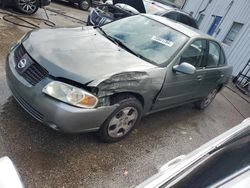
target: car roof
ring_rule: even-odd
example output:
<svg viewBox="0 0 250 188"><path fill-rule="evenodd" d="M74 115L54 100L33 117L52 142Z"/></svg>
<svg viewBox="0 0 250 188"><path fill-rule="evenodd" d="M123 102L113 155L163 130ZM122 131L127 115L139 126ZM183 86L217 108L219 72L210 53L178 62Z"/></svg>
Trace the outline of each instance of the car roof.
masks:
<svg viewBox="0 0 250 188"><path fill-rule="evenodd" d="M214 38L209 35L206 34L199 30L189 26L173 20L160 16L148 14L141 14L149 18L161 23L174 29L186 35L191 38L198 37L202 38L206 38L210 40L215 40Z"/></svg>

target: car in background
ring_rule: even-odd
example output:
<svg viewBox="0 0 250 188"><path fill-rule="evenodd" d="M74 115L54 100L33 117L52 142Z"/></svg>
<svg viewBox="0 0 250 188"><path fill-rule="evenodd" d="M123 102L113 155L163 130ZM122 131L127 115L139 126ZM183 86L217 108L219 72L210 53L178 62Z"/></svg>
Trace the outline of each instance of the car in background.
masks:
<svg viewBox="0 0 250 188"><path fill-rule="evenodd" d="M95 5L96 4L100 4L100 2L104 2L107 0L62 0L68 2L71 4L77 4L79 9L86 11L89 10L90 7ZM53 0L56 1L63 1L61 0Z"/></svg>
<svg viewBox="0 0 250 188"><path fill-rule="evenodd" d="M40 8L46 6L50 4L51 0L0 0L0 5L3 7L9 7L13 8L18 11L24 14L29 14L27 15L33 14Z"/></svg>
<svg viewBox="0 0 250 188"><path fill-rule="evenodd" d="M144 13L157 15L168 18L187 25L192 27L198 29L198 25L195 19L187 13L181 10L166 3L165 4L159 3L162 1L140 0L114 0L112 1L107 1L106 3L102 4L91 10L91 11L88 17L87 24L88 25L101 26L110 22L141 13Z"/></svg>
<svg viewBox="0 0 250 188"><path fill-rule="evenodd" d="M198 30L159 16L141 14L122 19L105 25L101 27L88 27L45 29L31 31L21 39L19 43L12 47L7 59L6 74L9 87L13 95L23 108L39 121L58 131L73 133L97 131L102 141L111 142L119 141L128 135L140 122L142 116L188 103L195 103L196 108L205 109L212 102L216 95L228 82L231 77L232 67L228 65L221 45L212 37Z"/></svg>
<svg viewBox="0 0 250 188"><path fill-rule="evenodd" d="M230 188L228 187L238 188L249 187L250 181L250 117L238 125L208 142L199 148L187 155L183 155L176 158L161 167L157 173L136 187L137 188L159 188L163 187L166 188L170 187L175 188L183 188L181 187L190 188L202 187L225 188Z"/></svg>

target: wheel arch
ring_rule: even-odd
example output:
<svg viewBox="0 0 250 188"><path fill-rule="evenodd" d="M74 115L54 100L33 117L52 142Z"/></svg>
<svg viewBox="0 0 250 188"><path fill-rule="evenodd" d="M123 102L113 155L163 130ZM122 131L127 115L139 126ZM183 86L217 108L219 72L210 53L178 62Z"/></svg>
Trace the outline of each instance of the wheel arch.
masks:
<svg viewBox="0 0 250 188"><path fill-rule="evenodd" d="M120 93L116 93L110 96L110 100L111 104L115 104L117 102L117 98L119 100L127 99L131 97L135 97L141 104L144 109L145 102L144 97L142 95L135 92L118 92Z"/></svg>

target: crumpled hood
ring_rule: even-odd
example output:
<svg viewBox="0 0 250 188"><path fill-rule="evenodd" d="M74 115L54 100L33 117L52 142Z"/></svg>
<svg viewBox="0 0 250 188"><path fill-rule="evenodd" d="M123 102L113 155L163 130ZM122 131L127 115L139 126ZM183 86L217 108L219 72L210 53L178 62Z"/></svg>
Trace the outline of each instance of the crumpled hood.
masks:
<svg viewBox="0 0 250 188"><path fill-rule="evenodd" d="M84 84L96 80L100 80L121 72L138 71L154 68L155 66L147 62L146 62L122 49L106 38L92 27L81 27L77 28L68 28L48 29L36 30L30 33L29 35L23 43L24 47L31 57L48 71L51 76L60 77L75 81Z"/></svg>

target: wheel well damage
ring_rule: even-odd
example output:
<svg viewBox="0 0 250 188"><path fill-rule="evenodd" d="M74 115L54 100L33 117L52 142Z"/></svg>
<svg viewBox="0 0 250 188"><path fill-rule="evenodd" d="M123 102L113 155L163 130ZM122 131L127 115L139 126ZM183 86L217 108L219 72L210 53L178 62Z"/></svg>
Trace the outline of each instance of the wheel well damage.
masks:
<svg viewBox="0 0 250 188"><path fill-rule="evenodd" d="M145 71L132 71L119 73L114 75L103 78L99 80L96 80L88 84L88 88L89 87L95 88L97 92L95 94L99 99L99 106L106 106L110 105L115 104L114 99L121 96L132 96L139 100L144 108L145 112L149 110L151 107L154 99L161 89L162 85L164 81L165 73L165 69L161 69L157 68L158 69L152 69Z"/></svg>
<svg viewBox="0 0 250 188"><path fill-rule="evenodd" d="M141 88L142 83L149 79L146 79L150 76L145 72L123 72L125 73L116 74L103 81L97 85L98 91L98 96L100 97L114 95L112 94L125 92L132 91L137 91L144 88Z"/></svg>

